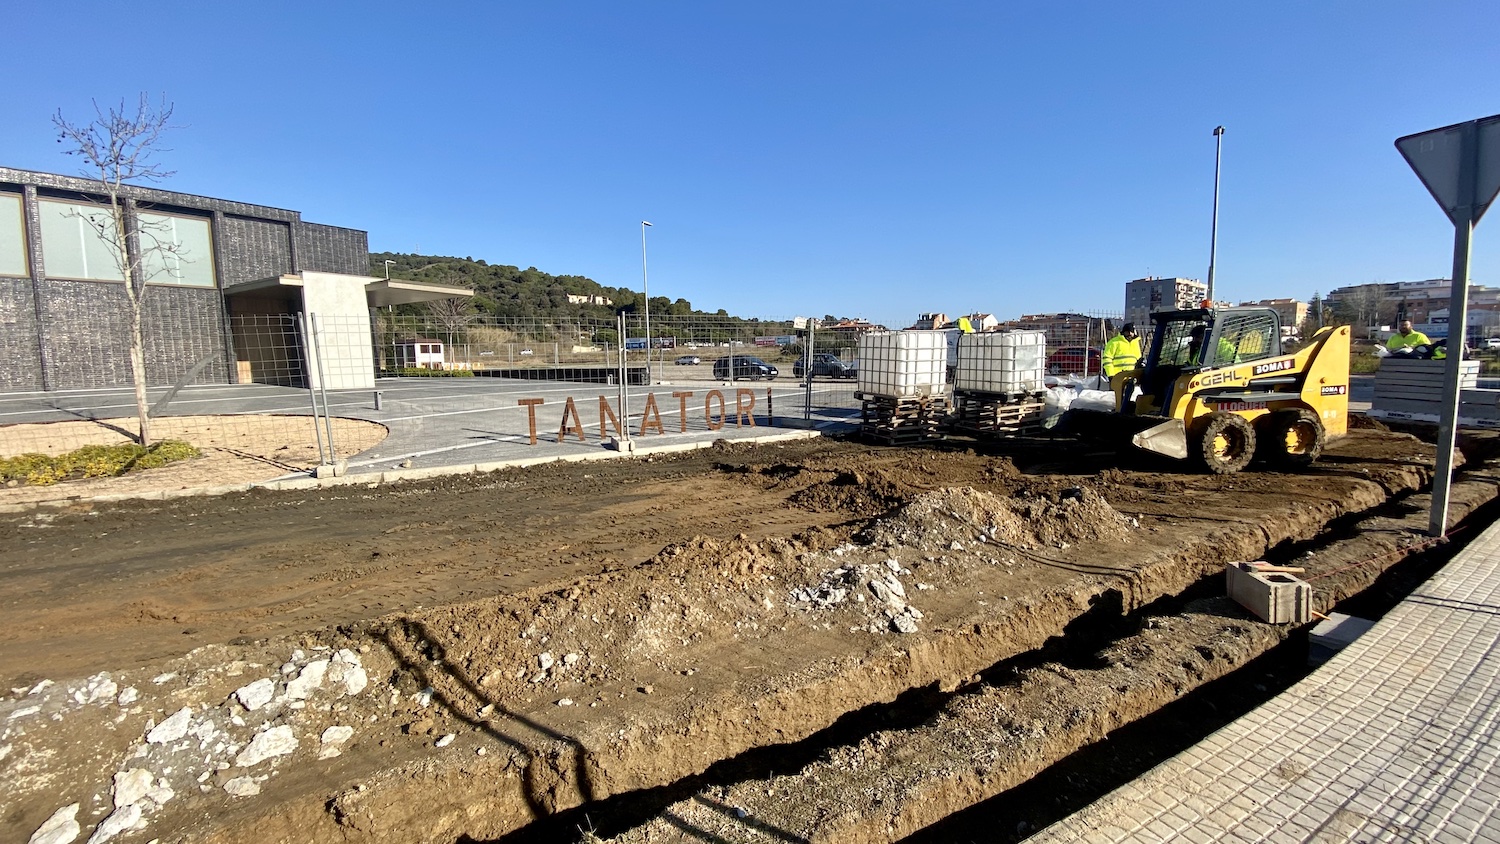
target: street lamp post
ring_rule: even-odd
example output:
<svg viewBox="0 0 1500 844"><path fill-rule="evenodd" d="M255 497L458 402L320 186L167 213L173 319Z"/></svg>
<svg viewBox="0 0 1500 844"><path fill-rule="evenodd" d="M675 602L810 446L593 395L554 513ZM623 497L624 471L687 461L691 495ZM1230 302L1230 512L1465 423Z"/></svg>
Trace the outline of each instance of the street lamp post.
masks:
<svg viewBox="0 0 1500 844"><path fill-rule="evenodd" d="M390 266L396 262L388 259L384 261L385 276L385 280L390 281Z"/></svg>
<svg viewBox="0 0 1500 844"><path fill-rule="evenodd" d="M1214 300L1215 288L1215 274L1217 231L1217 219L1219 199L1222 138L1225 131L1223 125L1215 127L1213 131L1216 141L1216 155L1213 206L1210 261L1207 279L1207 299L1211 307Z"/></svg>
<svg viewBox="0 0 1500 844"><path fill-rule="evenodd" d="M648 383L654 381L654 374L651 355L652 349L650 322L649 288L647 266L646 237L646 228L651 227L652 223L641 220L642 269L643 275L643 294L645 298L645 317L644 326Z"/></svg>

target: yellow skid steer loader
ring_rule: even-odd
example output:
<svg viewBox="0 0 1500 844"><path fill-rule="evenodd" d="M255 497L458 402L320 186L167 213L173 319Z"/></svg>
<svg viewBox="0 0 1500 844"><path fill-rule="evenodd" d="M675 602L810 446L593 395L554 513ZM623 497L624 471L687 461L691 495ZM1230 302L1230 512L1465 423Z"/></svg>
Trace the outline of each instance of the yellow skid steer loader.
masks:
<svg viewBox="0 0 1500 844"><path fill-rule="evenodd" d="M1350 334L1348 326L1322 328L1296 353L1282 354L1280 318L1272 308L1244 308L1176 310L1154 314L1154 333L1143 366L1112 378L1117 412L1069 411L1059 419L1055 431L1127 440L1136 447L1178 459L1191 460L1218 474L1237 473L1257 457L1280 469L1304 468L1319 456L1327 439L1347 433Z"/></svg>

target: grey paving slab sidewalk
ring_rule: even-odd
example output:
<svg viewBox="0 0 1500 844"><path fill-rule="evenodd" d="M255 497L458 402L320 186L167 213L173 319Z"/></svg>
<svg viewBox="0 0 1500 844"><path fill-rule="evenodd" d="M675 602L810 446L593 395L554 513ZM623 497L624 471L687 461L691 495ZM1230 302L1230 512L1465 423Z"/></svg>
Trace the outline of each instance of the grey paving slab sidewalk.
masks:
<svg viewBox="0 0 1500 844"><path fill-rule="evenodd" d="M1500 841L1500 772L1500 739L1495 730L1500 712L1500 526L1490 527L1435 576L1330 662L1270 702L1099 801L1028 839L1036 844L1067 841L1112 842Z"/></svg>

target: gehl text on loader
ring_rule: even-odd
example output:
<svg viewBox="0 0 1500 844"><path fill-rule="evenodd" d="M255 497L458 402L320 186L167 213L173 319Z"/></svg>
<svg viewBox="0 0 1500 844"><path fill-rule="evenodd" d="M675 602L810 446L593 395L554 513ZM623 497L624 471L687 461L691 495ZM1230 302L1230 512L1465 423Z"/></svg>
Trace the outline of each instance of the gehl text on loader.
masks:
<svg viewBox="0 0 1500 844"><path fill-rule="evenodd" d="M1303 469L1319 457L1326 441L1346 434L1348 422L1350 333L1349 326L1322 327L1296 352L1283 354L1280 320L1274 309L1248 307L1170 311L1153 314L1153 337L1142 367L1113 376L1116 411L1070 410L1056 420L1053 433L1108 440L1181 460L1190 460L1214 473L1229 474L1245 469L1256 458L1277 469Z"/></svg>

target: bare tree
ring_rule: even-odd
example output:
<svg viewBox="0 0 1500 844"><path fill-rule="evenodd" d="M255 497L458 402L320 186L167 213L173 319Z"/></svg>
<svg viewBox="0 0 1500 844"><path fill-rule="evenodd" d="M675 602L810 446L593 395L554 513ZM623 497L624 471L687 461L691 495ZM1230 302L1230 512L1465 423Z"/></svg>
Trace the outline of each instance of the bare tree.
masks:
<svg viewBox="0 0 1500 844"><path fill-rule="evenodd" d="M477 313L471 298L466 296L456 296L426 302L426 309L429 316L444 329L447 335L444 340L451 344L456 342L456 338Z"/></svg>
<svg viewBox="0 0 1500 844"><path fill-rule="evenodd" d="M102 108L94 101L95 119L83 125L66 121L60 109L52 118L59 142L68 146L64 153L82 158L82 175L98 184L97 195L83 197L97 211L77 214L107 246L124 283L129 313L130 365L136 400L140 445L149 445L149 413L142 319L144 299L150 277L167 270L167 255L177 254L181 245L159 226L143 222L123 196L126 183L138 181L159 181L173 175L152 161L153 154L166 151L159 146L174 110L165 100L154 106L144 92L132 114L122 100L117 107Z"/></svg>

